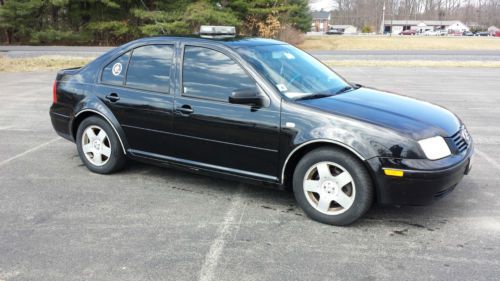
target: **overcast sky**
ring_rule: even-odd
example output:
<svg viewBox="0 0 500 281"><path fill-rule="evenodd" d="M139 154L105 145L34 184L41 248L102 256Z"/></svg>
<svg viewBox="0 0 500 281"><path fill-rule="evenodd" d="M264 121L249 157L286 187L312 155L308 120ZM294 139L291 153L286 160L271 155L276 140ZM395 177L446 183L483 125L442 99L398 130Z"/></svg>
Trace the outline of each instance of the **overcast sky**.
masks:
<svg viewBox="0 0 500 281"><path fill-rule="evenodd" d="M331 10L335 7L335 3L334 0L309 0L309 4L310 10L314 11L318 11L322 9L326 11L330 11Z"/></svg>

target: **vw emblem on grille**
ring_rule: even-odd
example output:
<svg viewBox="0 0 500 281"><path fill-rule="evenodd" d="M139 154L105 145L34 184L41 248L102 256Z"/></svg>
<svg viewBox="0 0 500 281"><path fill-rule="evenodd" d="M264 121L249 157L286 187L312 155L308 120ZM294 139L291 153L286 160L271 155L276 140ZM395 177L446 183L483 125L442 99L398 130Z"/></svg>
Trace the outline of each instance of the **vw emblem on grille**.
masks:
<svg viewBox="0 0 500 281"><path fill-rule="evenodd" d="M466 126L462 126L461 133L461 135L464 140L467 144L470 144L470 136L466 128L464 127Z"/></svg>

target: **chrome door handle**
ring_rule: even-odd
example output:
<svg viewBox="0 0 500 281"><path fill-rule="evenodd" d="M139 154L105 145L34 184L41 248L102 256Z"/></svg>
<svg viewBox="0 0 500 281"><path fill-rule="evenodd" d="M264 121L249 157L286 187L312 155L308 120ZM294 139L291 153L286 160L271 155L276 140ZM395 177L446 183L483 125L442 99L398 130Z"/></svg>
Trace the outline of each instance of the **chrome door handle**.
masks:
<svg viewBox="0 0 500 281"><path fill-rule="evenodd" d="M184 105L182 106L177 108L177 111L183 114L190 114L194 112L195 111L191 108L192 107L188 105Z"/></svg>
<svg viewBox="0 0 500 281"><path fill-rule="evenodd" d="M117 95L119 94L114 93L110 93L112 94L107 95L106 98L107 99L112 102L115 102L119 100L121 98Z"/></svg>

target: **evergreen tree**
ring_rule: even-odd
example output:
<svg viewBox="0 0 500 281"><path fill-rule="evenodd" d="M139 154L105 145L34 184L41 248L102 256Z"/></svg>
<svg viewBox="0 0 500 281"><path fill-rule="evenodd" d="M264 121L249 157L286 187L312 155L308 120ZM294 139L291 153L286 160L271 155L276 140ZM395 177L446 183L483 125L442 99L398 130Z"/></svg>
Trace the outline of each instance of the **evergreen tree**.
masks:
<svg viewBox="0 0 500 281"><path fill-rule="evenodd" d="M293 28L304 31L308 30L310 22L307 0L255 0L251 1L241 0L171 0L167 1L153 0L0 0L0 32L8 43L53 44L119 44L139 37L175 34L191 34L198 31L200 25L234 25L241 34L258 36L277 37L284 28Z"/></svg>
<svg viewBox="0 0 500 281"><path fill-rule="evenodd" d="M0 7L0 27L5 33L9 43L16 41L28 41L32 32L39 28L41 16L44 2L40 0L17 0L15 1L11 0L4 2L6 3Z"/></svg>
<svg viewBox="0 0 500 281"><path fill-rule="evenodd" d="M311 25L311 17L309 13L308 0L256 0L252 1L238 0L233 1L227 1L226 5L232 9L245 24L245 31L248 35L257 36L261 36L269 33L269 28L272 26L277 29L275 33L279 33L280 30L288 26L304 32L309 30Z"/></svg>

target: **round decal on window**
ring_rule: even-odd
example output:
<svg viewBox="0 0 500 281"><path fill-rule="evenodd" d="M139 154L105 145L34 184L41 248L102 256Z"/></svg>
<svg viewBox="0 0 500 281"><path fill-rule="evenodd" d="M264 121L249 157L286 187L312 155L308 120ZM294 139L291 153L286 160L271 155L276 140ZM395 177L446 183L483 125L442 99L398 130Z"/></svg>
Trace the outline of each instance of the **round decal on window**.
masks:
<svg viewBox="0 0 500 281"><path fill-rule="evenodd" d="M120 63L115 63L113 66L112 70L112 74L115 76L121 75L120 74L122 70L122 64Z"/></svg>

